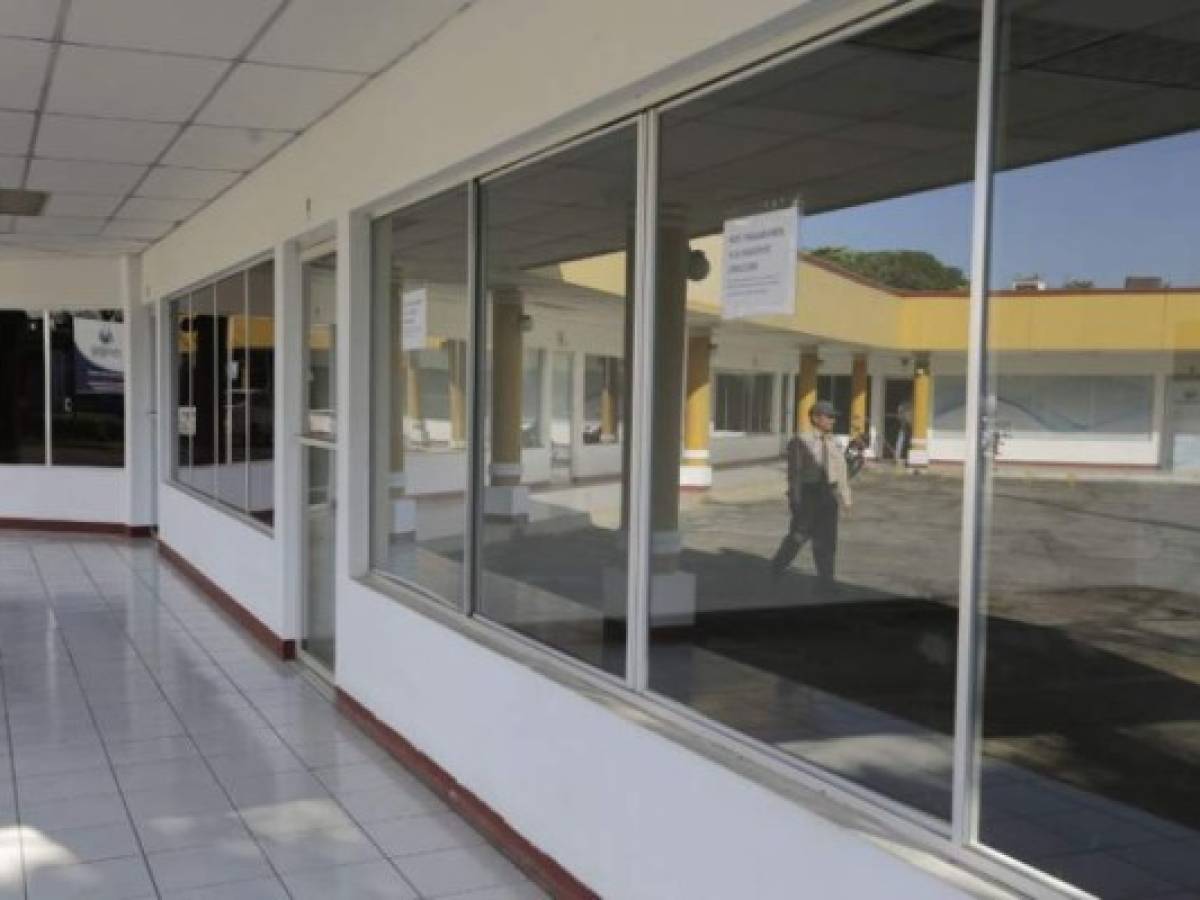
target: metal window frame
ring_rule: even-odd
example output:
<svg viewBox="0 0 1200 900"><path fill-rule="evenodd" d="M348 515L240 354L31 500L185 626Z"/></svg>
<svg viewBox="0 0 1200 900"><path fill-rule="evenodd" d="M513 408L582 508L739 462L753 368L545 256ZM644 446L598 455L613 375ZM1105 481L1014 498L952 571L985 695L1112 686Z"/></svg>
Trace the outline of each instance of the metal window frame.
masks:
<svg viewBox="0 0 1200 900"><path fill-rule="evenodd" d="M53 412L52 395L53 387L52 380L53 376L52 365L51 314L49 310L42 310L43 371L44 383L43 387L44 441L44 466L48 468L53 467L53 423L52 418Z"/></svg>
<svg viewBox="0 0 1200 900"><path fill-rule="evenodd" d="M479 179L467 181L467 299L469 311L466 357L468 361L467 371L466 402L468 406L466 514L460 608L464 615L473 617L479 609L482 590L483 487L485 480L486 407L483 396L486 368L486 309L482 271L485 250L482 224L484 220L483 195Z"/></svg>
<svg viewBox="0 0 1200 900"><path fill-rule="evenodd" d="M633 319L633 358L625 363L631 382L629 419L630 473L627 549L628 569L626 623L626 685L640 695L648 688L651 514L651 461L653 446L655 299L657 247L659 148L659 119L657 109L643 112L638 124L637 167L637 202L635 231Z"/></svg>
<svg viewBox="0 0 1200 900"><path fill-rule="evenodd" d="M983 25L981 34L976 121L976 147L972 225L972 268L968 315L964 469L959 554L959 593L956 665L951 835L957 845L970 846L977 844L979 820L979 774L982 709L984 621L981 608L984 507L983 487L988 470L982 436L983 393L987 384L988 288L990 273L991 232L998 55L999 0L982 0Z"/></svg>
<svg viewBox="0 0 1200 900"><path fill-rule="evenodd" d="M955 863L1038 897L1089 896L1051 876L978 842L979 758L983 645L982 592L982 541L988 468L984 454L983 405L987 383L987 309L1001 0L982 0L978 71L967 361L967 439L959 554L959 618L956 642L955 705L951 815L949 822L741 733L649 688L650 468L653 438L653 349L655 306L660 123L663 114L717 91L941 2L937 0L908 0L887 5L666 98L651 98L653 105L483 171L468 166L375 209L378 219L461 185L466 186L468 210L467 298L470 305L467 381L469 463L462 602L458 611L419 586L374 567L359 581L514 656L527 658L570 683L580 682L618 697L643 713L675 725L697 740L753 764L798 789L817 791L848 812L882 820L918 844L934 847ZM482 186L632 123L637 129L637 185L632 306L633 356L626 361L633 384L629 427L630 457L626 671L622 679L479 614L487 428L486 367L485 198Z"/></svg>
<svg viewBox="0 0 1200 900"><path fill-rule="evenodd" d="M210 494L182 481L179 476L181 468L178 458L178 415L179 397L177 319L179 304L186 303L189 318L195 318L193 299L197 292L212 288L215 297L216 285L221 281L236 275L241 277L243 285L243 314L249 319L249 272L266 261L279 265L274 248L248 256L237 263L188 284L162 297L159 302L160 312L166 311L162 318L167 321L155 339L166 342L159 355L169 367L165 398L170 404L170 411L162 420L162 452L169 453L170 466L162 472L162 482L268 536L274 536L276 529L251 515L249 431L250 418L249 403L245 412L246 430L244 451L246 508L239 508L221 499L214 479L214 489ZM189 437L188 470L194 469L194 435ZM220 458L219 431L218 427L214 436L214 461ZM226 377L225 366L218 366L216 382ZM191 383L189 393L194 406L196 398L196 385ZM273 351L277 350L278 334L275 329ZM189 367L189 382L193 381L194 367ZM278 436L273 434L273 447L278 448ZM272 397L275 406L281 401L276 397ZM221 388L219 383L214 386L218 394Z"/></svg>

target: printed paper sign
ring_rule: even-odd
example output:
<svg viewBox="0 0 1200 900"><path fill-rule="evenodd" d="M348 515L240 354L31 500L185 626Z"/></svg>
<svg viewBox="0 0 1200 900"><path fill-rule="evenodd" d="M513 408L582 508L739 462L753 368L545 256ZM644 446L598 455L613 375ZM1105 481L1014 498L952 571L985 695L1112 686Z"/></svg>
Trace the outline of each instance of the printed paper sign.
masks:
<svg viewBox="0 0 1200 900"><path fill-rule="evenodd" d="M779 210L725 221L723 235L722 314L725 320L767 315L794 315L796 307L796 271L799 212L795 205Z"/></svg>
<svg viewBox="0 0 1200 900"><path fill-rule="evenodd" d="M401 349L405 351L425 349L427 341L427 291L424 287L403 292L401 300Z"/></svg>

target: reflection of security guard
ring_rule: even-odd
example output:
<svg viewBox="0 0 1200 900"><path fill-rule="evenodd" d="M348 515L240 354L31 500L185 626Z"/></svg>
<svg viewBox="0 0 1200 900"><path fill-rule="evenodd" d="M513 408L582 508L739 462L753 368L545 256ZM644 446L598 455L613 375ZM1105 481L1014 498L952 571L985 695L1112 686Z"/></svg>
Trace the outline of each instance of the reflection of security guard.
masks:
<svg viewBox="0 0 1200 900"><path fill-rule="evenodd" d="M787 452L788 497L791 510L791 525L773 560L773 571L778 578L796 556L806 540L811 539L814 561L819 576L823 582L833 582L839 512L839 508L851 509L851 497L846 460L832 433L837 413L828 401L817 401L811 412L812 430L801 433L789 442Z"/></svg>

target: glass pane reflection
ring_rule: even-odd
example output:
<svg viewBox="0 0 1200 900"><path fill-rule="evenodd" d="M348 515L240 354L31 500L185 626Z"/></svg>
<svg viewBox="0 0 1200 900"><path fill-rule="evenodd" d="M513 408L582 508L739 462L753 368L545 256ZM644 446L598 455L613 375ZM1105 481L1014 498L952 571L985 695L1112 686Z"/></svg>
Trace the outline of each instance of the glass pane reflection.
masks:
<svg viewBox="0 0 1200 900"><path fill-rule="evenodd" d="M991 846L1104 897L1193 897L1200 888L1200 596L1200 329L1200 262L1193 245L1200 228L1200 83L1193 62L1200 47L1200 11L1184 0L1140 3L1050 1L1004 4L989 332L989 372L985 408L992 450L985 538L986 634L980 838ZM953 399L937 412L949 428L962 429L962 386L947 385Z"/></svg>
<svg viewBox="0 0 1200 900"><path fill-rule="evenodd" d="M735 729L939 817L949 817L951 787L961 495L961 441L932 423L937 376L960 376L964 370L980 6L977 2L941 3L670 109L662 116L654 374L650 686Z"/></svg>

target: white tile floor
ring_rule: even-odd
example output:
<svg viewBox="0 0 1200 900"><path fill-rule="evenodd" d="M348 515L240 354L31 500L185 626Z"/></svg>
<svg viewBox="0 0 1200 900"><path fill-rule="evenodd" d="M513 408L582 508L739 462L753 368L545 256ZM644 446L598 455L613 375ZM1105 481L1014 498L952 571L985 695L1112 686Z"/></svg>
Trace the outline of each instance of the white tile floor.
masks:
<svg viewBox="0 0 1200 900"><path fill-rule="evenodd" d="M295 664L282 664L265 654L155 553L152 542L0 532L0 845L0 900L161 898L197 900L359 900L456 897L466 900L520 900L545 896L484 839L335 711Z"/></svg>

